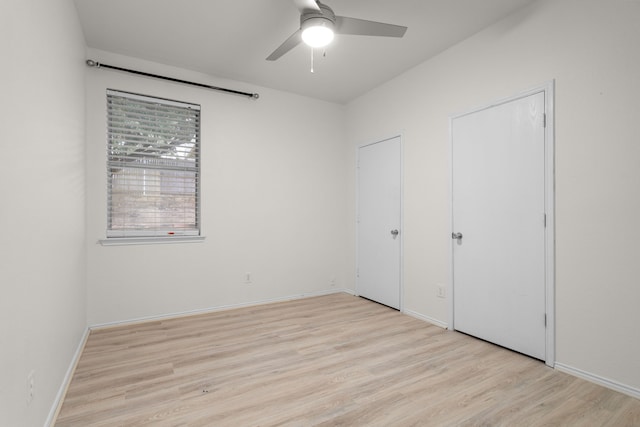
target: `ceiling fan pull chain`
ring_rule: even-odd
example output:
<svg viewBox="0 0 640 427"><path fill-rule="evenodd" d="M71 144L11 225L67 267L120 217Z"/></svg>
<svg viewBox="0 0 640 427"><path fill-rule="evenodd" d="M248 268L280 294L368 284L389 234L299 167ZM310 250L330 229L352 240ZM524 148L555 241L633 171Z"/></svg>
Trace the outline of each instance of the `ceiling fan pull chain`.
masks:
<svg viewBox="0 0 640 427"><path fill-rule="evenodd" d="M314 49L312 46L311 51L311 73L314 73Z"/></svg>

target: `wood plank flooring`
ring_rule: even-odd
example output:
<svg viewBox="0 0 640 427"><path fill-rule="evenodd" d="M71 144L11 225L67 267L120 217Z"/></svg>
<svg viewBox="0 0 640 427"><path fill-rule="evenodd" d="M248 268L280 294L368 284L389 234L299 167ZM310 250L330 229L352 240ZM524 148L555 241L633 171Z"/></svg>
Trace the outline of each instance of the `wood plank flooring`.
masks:
<svg viewBox="0 0 640 427"><path fill-rule="evenodd" d="M616 392L546 367L543 363L458 333L447 331L372 302L346 294L332 295L92 331L74 374L55 425L59 426L490 426L640 426L640 400Z"/></svg>

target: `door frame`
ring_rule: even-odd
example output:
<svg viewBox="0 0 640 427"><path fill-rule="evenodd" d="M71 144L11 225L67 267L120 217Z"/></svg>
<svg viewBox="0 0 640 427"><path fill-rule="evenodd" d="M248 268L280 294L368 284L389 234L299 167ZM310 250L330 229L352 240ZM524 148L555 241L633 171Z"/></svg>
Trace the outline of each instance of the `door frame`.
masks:
<svg viewBox="0 0 640 427"><path fill-rule="evenodd" d="M453 229L453 121L458 118L488 109L539 93L545 93L545 145L544 149L545 199L546 226L545 231L545 301L546 323L545 354L545 363L551 367L555 367L555 208L555 112L554 108L555 92L555 80L551 80L512 96L483 105L449 117L449 195L450 221L447 236L449 240L449 280L451 288L449 303L449 330L454 330L455 324L454 299L454 245L450 235Z"/></svg>
<svg viewBox="0 0 640 427"><path fill-rule="evenodd" d="M359 192L360 176L359 171L360 153L360 149L369 146L384 142L395 138L399 138L400 148L400 248L399 261L400 265L399 284L399 311L404 313L404 145L402 133L395 133L391 135L371 142L361 143L356 146L355 164L356 186L355 190L356 194L355 200L356 204L355 208L355 237L356 241L355 262L355 295L360 296L358 289L359 287L359 256L360 252L359 245L359 211L360 201Z"/></svg>

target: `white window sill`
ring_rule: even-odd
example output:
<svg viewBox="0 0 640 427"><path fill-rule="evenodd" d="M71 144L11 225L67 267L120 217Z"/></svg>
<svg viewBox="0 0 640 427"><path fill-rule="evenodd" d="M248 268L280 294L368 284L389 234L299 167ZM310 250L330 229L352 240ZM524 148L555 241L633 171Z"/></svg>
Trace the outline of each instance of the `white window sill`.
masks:
<svg viewBox="0 0 640 427"><path fill-rule="evenodd" d="M136 245L170 244L181 243L199 243L205 240L205 236L174 236L170 237L132 237L112 238L102 239L98 241L102 246Z"/></svg>

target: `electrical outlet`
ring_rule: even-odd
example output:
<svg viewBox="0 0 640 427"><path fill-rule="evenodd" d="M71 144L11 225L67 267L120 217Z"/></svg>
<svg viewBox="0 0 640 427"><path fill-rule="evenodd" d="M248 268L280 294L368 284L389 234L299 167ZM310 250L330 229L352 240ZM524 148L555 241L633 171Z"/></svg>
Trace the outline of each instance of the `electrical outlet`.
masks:
<svg viewBox="0 0 640 427"><path fill-rule="evenodd" d="M252 273L250 272L246 272L244 276L244 283L247 284L251 284L252 282Z"/></svg>
<svg viewBox="0 0 640 427"><path fill-rule="evenodd" d="M436 296L440 298L445 298L446 296L446 290L445 285L439 284L437 284L436 287Z"/></svg>
<svg viewBox="0 0 640 427"><path fill-rule="evenodd" d="M329 280L329 283L331 287L335 287L336 285L336 279L335 277L331 277Z"/></svg>
<svg viewBox="0 0 640 427"><path fill-rule="evenodd" d="M31 404L34 398L35 388L35 371L33 370L28 374L27 379L27 396L26 400L27 406Z"/></svg>

